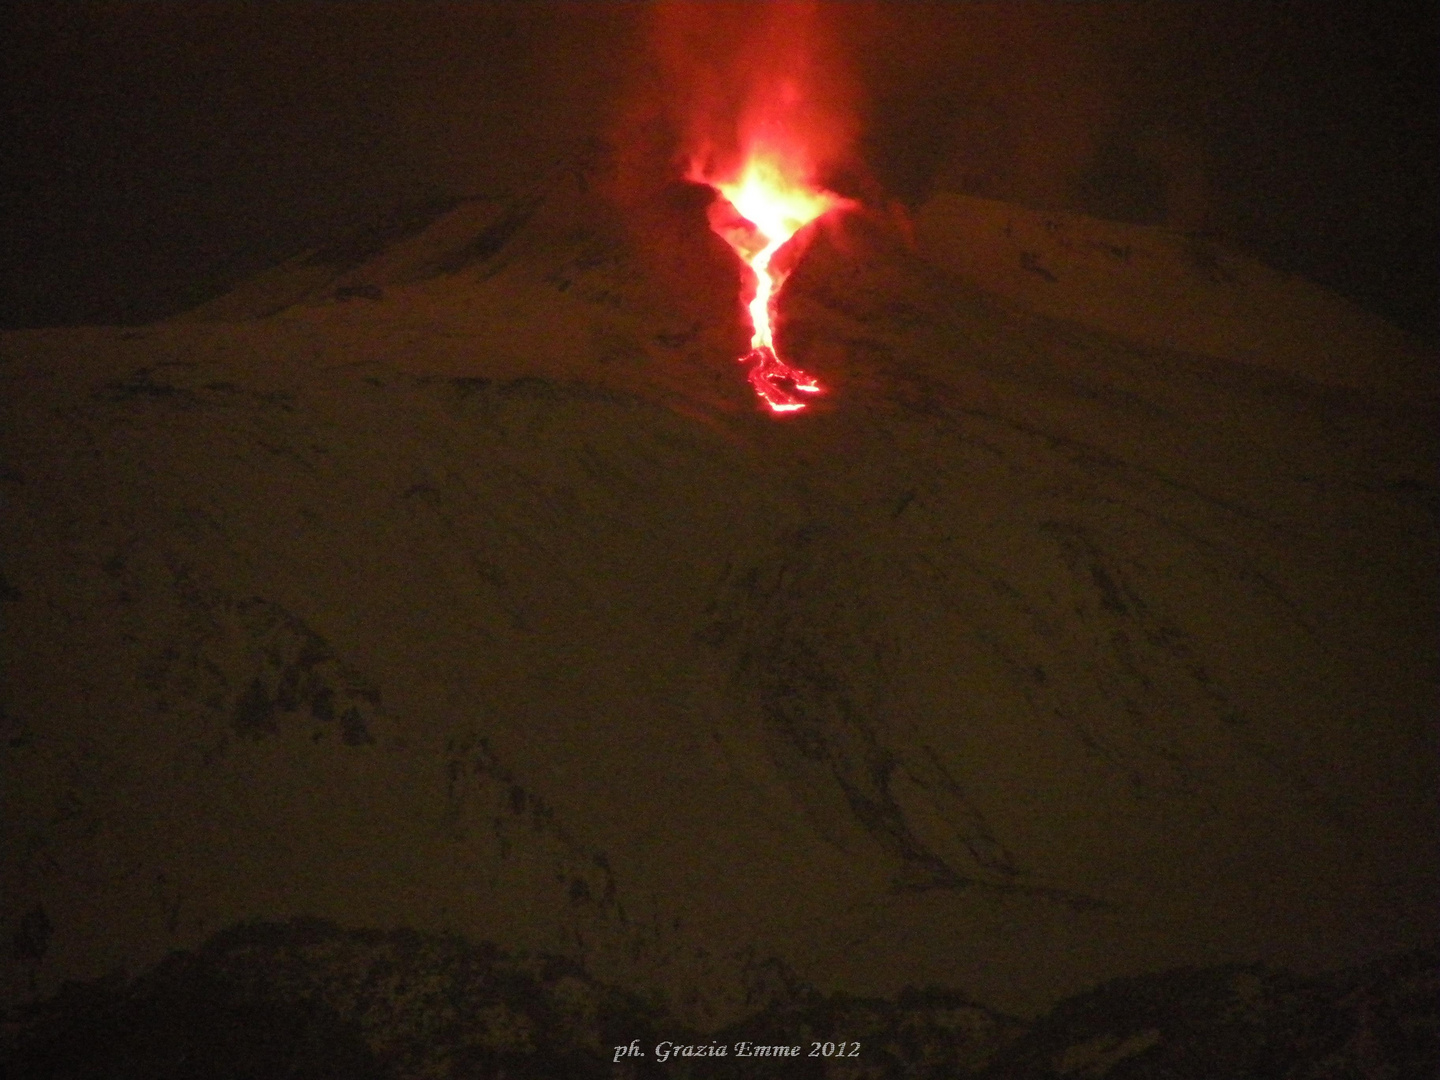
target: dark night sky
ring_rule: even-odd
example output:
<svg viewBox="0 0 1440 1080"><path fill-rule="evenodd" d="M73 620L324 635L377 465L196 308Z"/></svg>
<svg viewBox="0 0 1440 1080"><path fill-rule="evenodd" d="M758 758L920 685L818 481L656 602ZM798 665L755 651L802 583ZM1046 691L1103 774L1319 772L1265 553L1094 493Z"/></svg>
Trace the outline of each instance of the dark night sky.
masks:
<svg viewBox="0 0 1440 1080"><path fill-rule="evenodd" d="M423 200L511 191L606 130L617 97L645 62L644 9L638 5L208 4L13 5L0 19L6 104L0 326L147 321L178 311L346 227ZM844 5L827 9L860 83L864 156L883 188L913 205L937 184L1022 202L1212 229L1275 264L1327 283L1416 332L1435 337L1440 224L1437 6L1402 17L1400 5L1207 3L1203 4Z"/></svg>

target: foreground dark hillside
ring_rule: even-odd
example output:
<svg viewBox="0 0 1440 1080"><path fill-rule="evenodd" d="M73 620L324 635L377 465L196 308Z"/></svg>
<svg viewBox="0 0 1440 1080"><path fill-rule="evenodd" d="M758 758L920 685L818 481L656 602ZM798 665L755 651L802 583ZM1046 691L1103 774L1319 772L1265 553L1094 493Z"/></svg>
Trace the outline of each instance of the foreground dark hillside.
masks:
<svg viewBox="0 0 1440 1080"><path fill-rule="evenodd" d="M222 1080L285 1076L294 1080L418 1078L755 1077L1008 1080L1074 1076L1135 1080L1237 1078L1421 1077L1440 1059L1440 959L1434 947L1307 979L1253 965L1190 969L1115 981L1067 1001L1030 1023L996 1013L952 991L910 990L890 999L821 994L773 964L752 971L754 995L766 1003L726 1029L702 1034L686 1028L662 1005L597 981L561 957L510 955L491 946L408 931L345 931L325 922L301 921L288 924L248 924L220 933L195 952L177 953L138 978L67 985L58 995L7 1017L3 1054L13 1080L62 1080L103 1075L121 1080ZM801 1057L780 1061L741 1057L746 1045L801 1047ZM727 1049L724 1056L657 1058L675 1046ZM616 1060L616 1050L634 1043L644 1055Z"/></svg>

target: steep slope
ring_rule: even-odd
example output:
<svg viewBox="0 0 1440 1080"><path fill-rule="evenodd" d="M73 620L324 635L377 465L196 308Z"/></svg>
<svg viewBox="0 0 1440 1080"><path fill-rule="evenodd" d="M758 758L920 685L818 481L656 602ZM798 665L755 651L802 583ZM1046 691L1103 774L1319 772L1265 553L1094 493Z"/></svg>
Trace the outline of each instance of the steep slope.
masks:
<svg viewBox="0 0 1440 1080"><path fill-rule="evenodd" d="M1024 309L921 257L864 217L821 229L782 298L781 344L833 392L810 412L779 423L757 412L734 358L743 347L734 266L688 189L675 188L630 230L578 171L510 207L458 206L382 245L342 249L212 305L207 316L136 330L37 331L4 336L5 909L50 928L8 962L8 999L151 959L243 919L314 915L355 926L413 926L572 955L603 980L662 992L702 1030L743 1013L774 956L825 990L888 994L907 984L945 983L1003 1011L1030 1012L1103 979L1187 963L1256 962L1327 968L1433 938L1437 557L1433 400L1399 395L1388 381L1338 387L1236 359L1181 352Z"/></svg>
<svg viewBox="0 0 1440 1080"><path fill-rule="evenodd" d="M1040 212L998 201L941 191L917 214L916 231L921 248L934 262L1032 310L1109 332L1136 342L1259 365L1327 385L1434 396L1440 388L1436 359L1389 323L1305 279L1278 271L1221 245L1213 237L1166 228L1123 224L1060 211Z"/></svg>

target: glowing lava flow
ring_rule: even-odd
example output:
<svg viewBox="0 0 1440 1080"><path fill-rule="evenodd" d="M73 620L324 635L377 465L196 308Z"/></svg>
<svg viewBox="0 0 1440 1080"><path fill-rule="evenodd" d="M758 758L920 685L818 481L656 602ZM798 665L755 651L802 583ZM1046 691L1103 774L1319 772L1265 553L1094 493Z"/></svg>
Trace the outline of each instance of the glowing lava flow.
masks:
<svg viewBox="0 0 1440 1080"><path fill-rule="evenodd" d="M780 158L752 153L737 178L731 181L710 180L693 168L690 179L710 185L722 195L729 207L713 206L710 217L712 227L757 274L756 294L748 305L754 330L750 351L740 362L750 364L748 379L761 399L776 413L801 410L807 405L800 395L815 395L823 391L814 378L787 364L777 354L772 335L772 304L788 272L771 268L772 257L803 227L830 209L849 204L838 195L806 183L787 172Z"/></svg>

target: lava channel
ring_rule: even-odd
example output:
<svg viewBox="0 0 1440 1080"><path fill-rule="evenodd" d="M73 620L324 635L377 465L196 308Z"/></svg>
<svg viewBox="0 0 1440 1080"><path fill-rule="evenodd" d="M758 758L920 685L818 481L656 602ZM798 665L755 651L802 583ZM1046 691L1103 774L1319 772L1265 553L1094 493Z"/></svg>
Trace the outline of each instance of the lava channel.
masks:
<svg viewBox="0 0 1440 1080"><path fill-rule="evenodd" d="M748 156L735 179L722 181L705 177L698 167L692 167L689 179L709 185L721 195L709 212L710 225L757 275L756 293L748 306L753 328L750 351L739 360L748 365L748 379L760 399L775 413L795 412L806 407L805 397L824 393L816 379L787 363L776 351L772 330L774 300L789 271L772 266L773 257L800 229L831 209L849 205L849 200L807 182L786 166L781 156L755 152Z"/></svg>

